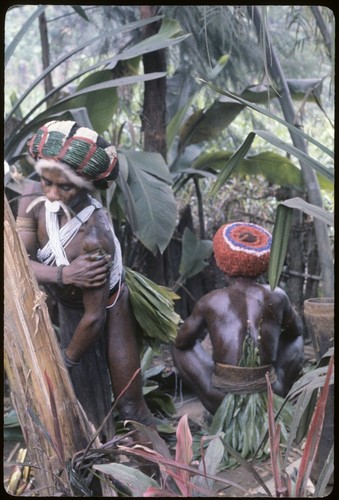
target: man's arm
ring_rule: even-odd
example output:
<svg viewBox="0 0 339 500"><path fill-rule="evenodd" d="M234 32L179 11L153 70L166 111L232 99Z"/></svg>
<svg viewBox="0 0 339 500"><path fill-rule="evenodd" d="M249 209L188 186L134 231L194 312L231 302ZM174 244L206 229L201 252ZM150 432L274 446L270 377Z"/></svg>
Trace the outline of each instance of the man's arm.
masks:
<svg viewBox="0 0 339 500"><path fill-rule="evenodd" d="M176 337L175 346L180 349L188 349L194 346L195 343L206 326L203 310L202 306L201 301L198 301L195 306L191 315L188 317L180 328Z"/></svg>
<svg viewBox="0 0 339 500"><path fill-rule="evenodd" d="M33 181L24 183L22 196L19 202L17 220L17 228L28 254L33 271L39 284L58 284L58 278L59 278L57 266L48 266L37 261L36 254L39 245L37 232L38 228L38 221L39 207L34 207L28 214L26 211L27 207L35 197L41 194L40 183ZM64 285L73 285L79 287L101 287L105 283L107 276L107 260L110 260L110 255L98 261L91 261L88 255L80 255L69 264L71 265L63 267L62 276L62 281ZM20 219L26 221L24 225L20 223Z"/></svg>
<svg viewBox="0 0 339 500"><path fill-rule="evenodd" d="M79 361L83 355L96 341L103 333L106 320L107 311L106 307L108 299L110 287L110 280L109 276L102 287L95 288L91 287L83 287L83 294L84 315L80 321L68 346L65 351L66 357L73 362ZM115 252L113 239L110 234L102 227L102 219L101 215L97 213L93 218L82 241L82 252L88 256L94 253L104 255L111 262Z"/></svg>
<svg viewBox="0 0 339 500"><path fill-rule="evenodd" d="M303 324L301 319L299 315L293 307L290 302L287 296L286 297L284 303L283 315L281 327L281 335L287 340L293 341L298 337L303 335Z"/></svg>
<svg viewBox="0 0 339 500"><path fill-rule="evenodd" d="M88 351L96 341L103 333L105 324L107 311L106 306L108 298L109 288L109 282L101 288L88 288L83 290L83 301L85 312L77 327L71 340L65 352L67 358L72 361L75 362L79 361L86 351Z"/></svg>
<svg viewBox="0 0 339 500"><path fill-rule="evenodd" d="M282 323L275 365L277 380L273 386L273 390L280 396L285 397L295 381L298 379L301 374L304 358L303 324L300 317L291 305L286 295L284 303Z"/></svg>

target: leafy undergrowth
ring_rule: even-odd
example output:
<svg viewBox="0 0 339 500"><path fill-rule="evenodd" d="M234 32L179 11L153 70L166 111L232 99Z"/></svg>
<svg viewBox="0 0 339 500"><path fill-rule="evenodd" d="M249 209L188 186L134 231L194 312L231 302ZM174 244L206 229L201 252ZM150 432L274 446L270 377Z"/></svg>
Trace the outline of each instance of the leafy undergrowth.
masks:
<svg viewBox="0 0 339 500"><path fill-rule="evenodd" d="M269 442L270 458L265 460L245 460L225 439L225 433L219 432L214 435L208 435L208 423L204 424L204 418L191 420L185 410L185 403L181 409L182 416L175 413L159 420L159 431L163 437L135 422L134 427L145 434L151 446L136 445L131 439L133 432L115 436L113 440L98 449L89 448L78 452L65 466L68 480L62 482L56 477L55 496L151 496L179 497L194 496L225 496L229 497L260 496L298 497L303 496L325 496L330 489L329 480L333 470L333 449L331 450L315 487L310 488L309 479L319 440L329 387L333 382L333 357L328 356L326 362L308 372L294 385L288 398L294 401L294 418L286 447L282 448L280 444L280 429L273 406L269 382L268 387L269 436L265 439ZM9 493L40 496L34 489L34 472L24 450L19 449L10 468L5 466L5 488ZM239 464L237 468L225 470L222 465L226 451ZM154 473L143 473L151 466ZM160 373L153 367L149 373Z"/></svg>

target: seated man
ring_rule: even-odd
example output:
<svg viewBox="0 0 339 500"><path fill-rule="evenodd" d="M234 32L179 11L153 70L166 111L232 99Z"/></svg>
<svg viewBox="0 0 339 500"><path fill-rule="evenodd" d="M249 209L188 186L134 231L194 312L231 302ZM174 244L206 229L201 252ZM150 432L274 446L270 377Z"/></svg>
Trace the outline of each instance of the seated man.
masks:
<svg viewBox="0 0 339 500"><path fill-rule="evenodd" d="M18 208L17 227L29 255L32 268L39 283L43 285L51 285L55 288L58 304L59 326L58 335L66 365L69 369L75 393L92 423L99 428L112 405L112 388L115 398L125 389L140 366L140 356L136 333L137 324L132 313L128 289L124 279L120 245L101 205L90 193L96 188L105 189L118 173L118 157L115 149L95 132L70 121L53 121L42 126L29 142L29 153L36 160L35 167L40 176L40 182L27 182ZM154 419L145 402L142 391L142 379L140 371L117 403L121 418L135 420L155 428ZM101 435L103 441L112 439L113 429L113 415L108 421Z"/></svg>
<svg viewBox="0 0 339 500"><path fill-rule="evenodd" d="M245 394L266 391L267 387L265 373L269 372L273 390L276 394L284 397L300 374L303 364L303 326L300 318L292 307L285 292L277 287L273 292L267 284L259 284L256 279L268 269L271 240L270 232L255 224L236 222L221 226L213 238L213 248L217 265L223 271L230 282L228 287L210 292L198 300L191 314L180 327L173 350L173 356L175 364L185 385L195 393L209 412L214 414L227 393ZM242 362L244 340L251 338L260 358L260 366L247 367ZM202 346L199 340L206 329L209 334L213 351L211 356Z"/></svg>

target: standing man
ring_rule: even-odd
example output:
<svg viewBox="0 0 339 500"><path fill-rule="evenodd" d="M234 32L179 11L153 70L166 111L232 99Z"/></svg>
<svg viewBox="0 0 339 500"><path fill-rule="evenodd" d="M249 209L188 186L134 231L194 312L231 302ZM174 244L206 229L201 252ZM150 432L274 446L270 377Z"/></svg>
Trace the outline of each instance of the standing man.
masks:
<svg viewBox="0 0 339 500"><path fill-rule="evenodd" d="M256 279L268 269L271 240L271 234L260 226L249 223L236 222L221 226L214 236L213 247L217 265L226 275L230 283L228 287L210 292L201 298L196 304L192 313L186 320L179 330L173 351L174 362L184 383L196 394L210 413L214 414L227 393L246 394L267 391L265 374L269 372L273 390L277 394L284 397L300 374L303 364L303 329L301 320L291 305L285 292L277 287L273 292L267 284L260 284ZM244 365L244 340L253 344L257 360L251 367ZM209 334L213 351L211 355L203 348L199 339L206 330Z"/></svg>
<svg viewBox="0 0 339 500"><path fill-rule="evenodd" d="M35 168L40 177L40 182L29 182L24 188L18 209L17 228L27 250L37 281L42 285L51 285L55 288L58 305L59 327L59 339L65 363L68 368L75 392L87 415L96 428L100 426L112 405L112 390L116 398L126 387L140 366L140 355L137 340L137 324L132 312L127 285L125 284L120 245L101 205L91 194L95 188L106 189L118 173L119 165L116 150L95 132L72 121L51 121L42 126L29 142L29 152L35 161ZM140 371L118 402L118 408L121 418L135 420L155 429L155 423L143 397ZM112 416L100 436L102 441L110 440L114 429Z"/></svg>

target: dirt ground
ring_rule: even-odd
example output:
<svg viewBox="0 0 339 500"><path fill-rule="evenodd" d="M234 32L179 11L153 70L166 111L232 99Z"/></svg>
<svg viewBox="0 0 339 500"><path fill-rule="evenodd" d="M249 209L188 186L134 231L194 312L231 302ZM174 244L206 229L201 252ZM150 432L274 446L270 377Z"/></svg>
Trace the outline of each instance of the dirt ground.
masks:
<svg viewBox="0 0 339 500"><path fill-rule="evenodd" d="M178 421L182 415L188 414L188 420L192 434L194 433L194 429L199 429L206 426L211 420L211 416L198 399L179 384L172 396L176 412L172 419L174 423ZM221 472L219 476L240 485L246 490L247 494L233 486L228 487L215 496L234 497L254 496L255 497L266 496L263 491L259 489L259 485L253 477L254 476L241 465L233 469L228 469ZM18 449L25 446L17 440L12 441L4 440L4 478L6 487L6 480L12 469L11 463L15 459ZM272 475L270 459L253 464L261 479L268 483L270 491L274 493L274 486L270 482ZM168 348L164 347L161 355L154 358L154 364L164 364L169 374L174 370L173 365L172 357ZM297 467L302 453L302 449L294 448L290 461L292 467ZM306 362L311 361L314 356L313 349L309 346L305 346L305 353ZM9 397L5 393L4 406L5 412L11 410L11 402ZM208 339L205 343L205 348L210 349ZM310 484L309 489L310 496L314 485ZM215 490L218 491L217 484Z"/></svg>

